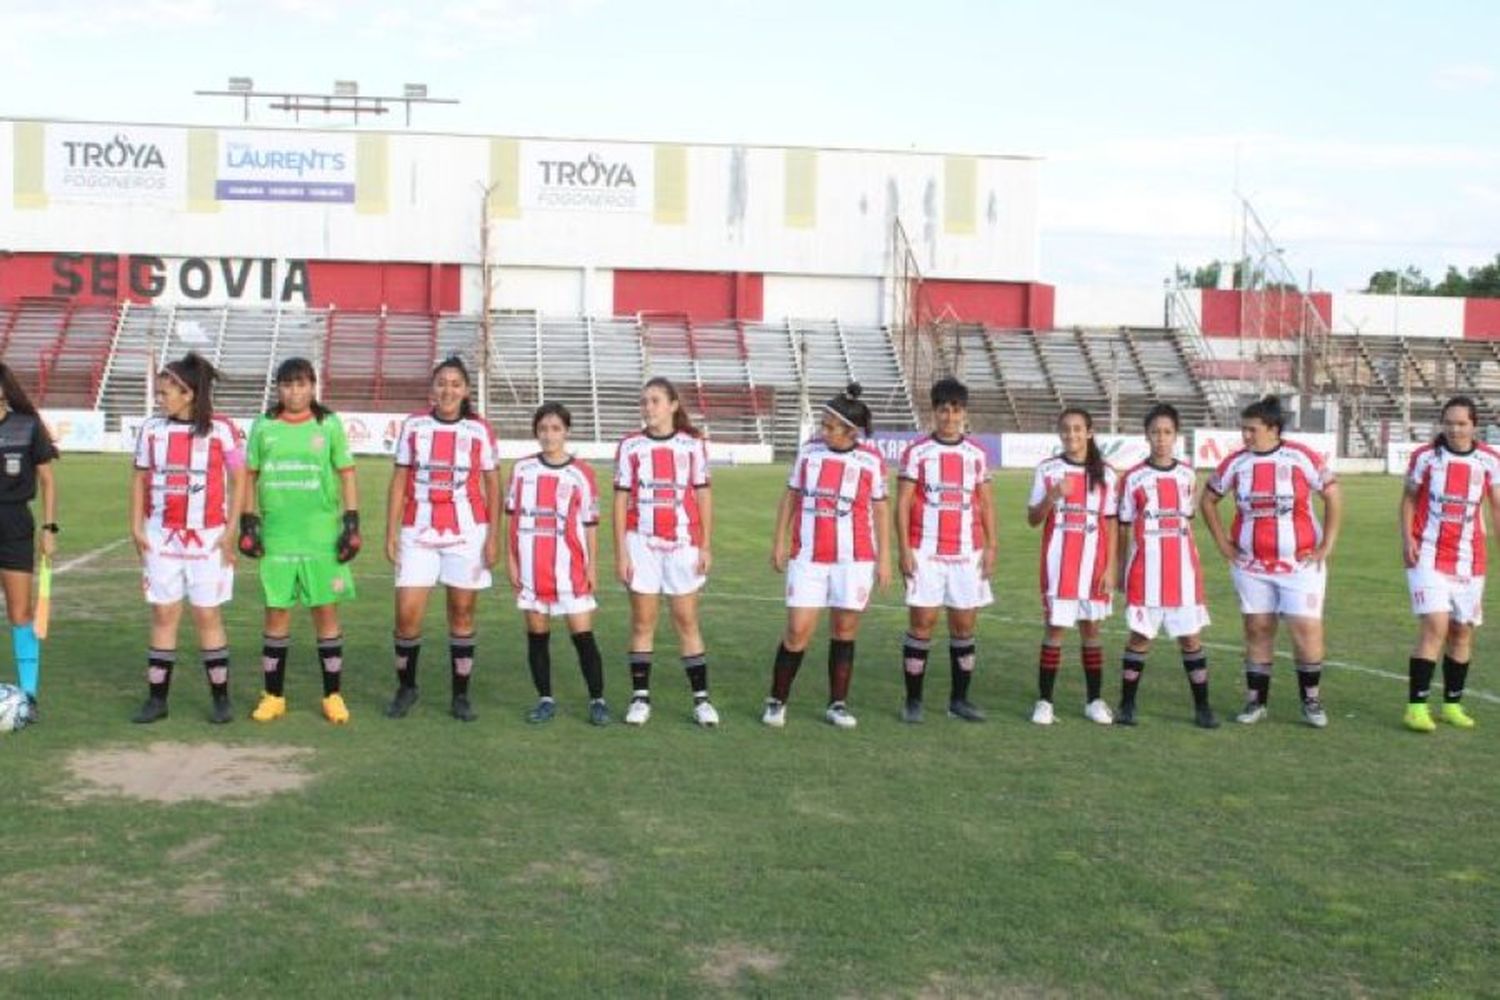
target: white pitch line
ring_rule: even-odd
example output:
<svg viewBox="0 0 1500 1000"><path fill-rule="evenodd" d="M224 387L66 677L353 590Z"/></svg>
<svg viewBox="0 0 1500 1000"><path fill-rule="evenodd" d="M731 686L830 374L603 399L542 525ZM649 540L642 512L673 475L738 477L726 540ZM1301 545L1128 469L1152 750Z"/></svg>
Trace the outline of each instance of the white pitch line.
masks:
<svg viewBox="0 0 1500 1000"><path fill-rule="evenodd" d="M130 537L122 537L85 553L56 566L53 571L55 575L67 572L89 563L109 552L131 541Z"/></svg>
<svg viewBox="0 0 1500 1000"><path fill-rule="evenodd" d="M1324 659L1324 666L1361 673L1404 683L1408 680L1406 675L1382 669L1345 661ZM783 599L758 595L728 594L718 594L704 591L703 597L721 597L728 600L784 604ZM990 612L981 611L979 617L1013 625L1040 625L1039 619L1022 619ZM1466 694L1490 703L1500 703L1500 695L1486 690L1471 688L1466 689ZM1233 653L1240 653L1244 648L1238 645L1204 641L1203 647ZM871 602L866 609L906 612L907 608L903 605L878 604ZM1275 655L1281 659L1292 661L1291 654L1279 650ZM1106 626L1107 631L1118 634L1124 634L1125 630Z"/></svg>

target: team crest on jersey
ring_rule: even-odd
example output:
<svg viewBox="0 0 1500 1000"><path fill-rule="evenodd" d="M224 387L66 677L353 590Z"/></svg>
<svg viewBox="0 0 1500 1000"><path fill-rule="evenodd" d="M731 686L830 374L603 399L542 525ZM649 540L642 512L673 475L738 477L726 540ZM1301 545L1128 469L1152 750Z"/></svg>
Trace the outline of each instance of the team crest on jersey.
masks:
<svg viewBox="0 0 1500 1000"><path fill-rule="evenodd" d="M331 584L331 588L334 593L339 594L343 593L345 589L345 581L341 578L335 578Z"/></svg>
<svg viewBox="0 0 1500 1000"><path fill-rule="evenodd" d="M326 440L323 434L315 434L310 437L310 446L315 449L320 449L324 447Z"/></svg>

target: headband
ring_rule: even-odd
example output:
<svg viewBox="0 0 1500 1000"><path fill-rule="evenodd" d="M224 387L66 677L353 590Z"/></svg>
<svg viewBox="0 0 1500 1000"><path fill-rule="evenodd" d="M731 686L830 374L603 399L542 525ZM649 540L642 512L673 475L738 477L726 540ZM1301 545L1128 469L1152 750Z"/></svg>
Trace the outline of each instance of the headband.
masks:
<svg viewBox="0 0 1500 1000"><path fill-rule="evenodd" d="M847 417L831 406L825 404L823 407L823 412L833 416L851 429L858 431L862 429Z"/></svg>

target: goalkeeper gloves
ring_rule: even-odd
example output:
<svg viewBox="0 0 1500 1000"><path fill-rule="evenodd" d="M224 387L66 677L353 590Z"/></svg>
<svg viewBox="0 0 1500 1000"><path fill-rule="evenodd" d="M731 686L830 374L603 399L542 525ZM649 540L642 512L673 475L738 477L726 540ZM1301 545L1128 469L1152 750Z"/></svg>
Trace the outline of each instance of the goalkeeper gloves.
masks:
<svg viewBox="0 0 1500 1000"><path fill-rule="evenodd" d="M362 546L359 524L359 515L357 510L348 510L343 513L343 528L337 543L337 558L340 563L347 563L358 555Z"/></svg>
<svg viewBox="0 0 1500 1000"><path fill-rule="evenodd" d="M238 547L241 554L251 558L259 558L263 556L265 551L261 535L262 519L258 514L245 513L240 516Z"/></svg>

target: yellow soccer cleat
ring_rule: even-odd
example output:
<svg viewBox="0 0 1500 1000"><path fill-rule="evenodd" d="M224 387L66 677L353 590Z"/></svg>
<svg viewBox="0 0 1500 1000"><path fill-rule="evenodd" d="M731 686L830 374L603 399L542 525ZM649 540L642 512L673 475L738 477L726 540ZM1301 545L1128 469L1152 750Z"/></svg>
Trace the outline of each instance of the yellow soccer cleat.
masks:
<svg viewBox="0 0 1500 1000"><path fill-rule="evenodd" d="M259 702L251 714L251 720L263 723L273 721L285 715L287 711L287 704L285 696L277 696L263 692Z"/></svg>
<svg viewBox="0 0 1500 1000"><path fill-rule="evenodd" d="M1475 721L1464 709L1461 703L1453 702L1443 704L1440 716L1443 722L1462 729L1471 729L1475 727Z"/></svg>
<svg viewBox="0 0 1500 1000"><path fill-rule="evenodd" d="M1436 724L1431 716L1427 703L1414 702L1408 704L1403 720L1405 727L1415 732L1430 733L1436 729Z"/></svg>
<svg viewBox="0 0 1500 1000"><path fill-rule="evenodd" d="M346 724L350 719L350 713L340 693L333 693L322 699L321 706L324 717L331 723L338 725Z"/></svg>

